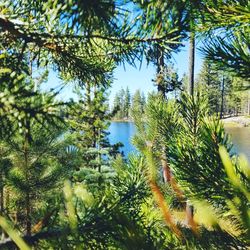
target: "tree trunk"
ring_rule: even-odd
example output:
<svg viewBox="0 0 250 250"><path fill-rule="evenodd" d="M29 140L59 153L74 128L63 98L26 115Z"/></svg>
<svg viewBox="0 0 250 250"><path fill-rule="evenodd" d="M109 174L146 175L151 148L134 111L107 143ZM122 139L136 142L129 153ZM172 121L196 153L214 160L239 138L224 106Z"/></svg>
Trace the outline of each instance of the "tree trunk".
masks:
<svg viewBox="0 0 250 250"><path fill-rule="evenodd" d="M163 159L161 161L162 166L163 178L164 183L169 183L171 182L171 178L172 176L171 171L167 162L165 155L164 155Z"/></svg>
<svg viewBox="0 0 250 250"><path fill-rule="evenodd" d="M158 92L162 94L165 99L165 90L163 82L164 78L163 79L164 62L164 49L158 45L157 46L157 77L156 81L157 87Z"/></svg>
<svg viewBox="0 0 250 250"><path fill-rule="evenodd" d="M195 57L195 33L196 32L192 31L190 33L190 38L189 43L190 41L189 48L189 92L190 96L194 96L194 75ZM187 222L188 224L192 224L193 220L193 206L186 202L186 212ZM196 131L196 122L194 125L194 134Z"/></svg>
<svg viewBox="0 0 250 250"><path fill-rule="evenodd" d="M192 97L194 94L194 72L195 56L195 33L193 30L190 34L190 39L189 56L189 93Z"/></svg>

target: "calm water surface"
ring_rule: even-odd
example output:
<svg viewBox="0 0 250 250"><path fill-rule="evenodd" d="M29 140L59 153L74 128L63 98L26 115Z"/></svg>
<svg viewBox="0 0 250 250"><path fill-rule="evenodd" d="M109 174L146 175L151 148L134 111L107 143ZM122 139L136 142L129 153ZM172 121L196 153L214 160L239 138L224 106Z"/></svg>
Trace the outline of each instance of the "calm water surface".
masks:
<svg viewBox="0 0 250 250"><path fill-rule="evenodd" d="M133 123L131 122L112 122L110 126L108 131L110 132L109 139L112 144L116 143L121 142L125 145L122 149L122 150L127 157L128 153L134 151L135 149L130 140L133 135L135 134L135 127ZM250 163L250 127L226 127L226 131L231 135L231 139L234 144L234 150L238 153L242 153L246 155Z"/></svg>
<svg viewBox="0 0 250 250"><path fill-rule="evenodd" d="M108 130L109 133L110 131L109 137L108 135L111 144L114 144L119 142L123 143L124 146L121 149L123 152L126 157L130 152L135 151L135 149L130 140L135 133L135 127L133 123L131 122L112 122Z"/></svg>
<svg viewBox="0 0 250 250"><path fill-rule="evenodd" d="M249 163L250 161L250 127L225 127L226 131L231 137L231 139L234 145L234 148L235 152L239 154L240 153L244 154L248 159Z"/></svg>

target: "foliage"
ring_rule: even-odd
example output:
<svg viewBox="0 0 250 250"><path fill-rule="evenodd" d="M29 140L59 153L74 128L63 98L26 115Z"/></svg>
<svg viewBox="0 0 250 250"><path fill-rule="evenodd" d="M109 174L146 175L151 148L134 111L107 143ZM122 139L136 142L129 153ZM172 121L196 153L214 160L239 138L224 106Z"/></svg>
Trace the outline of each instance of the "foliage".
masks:
<svg viewBox="0 0 250 250"><path fill-rule="evenodd" d="M34 225L40 220L44 213L54 210L55 208L51 206L50 202L59 198L53 194L53 191L60 187L60 184L65 177L70 175L70 166L73 167L73 160L71 163L70 158L67 159L65 154L67 143L62 138L62 134L64 130L52 128L48 131L48 130L38 125L32 125L32 141L28 143L25 137L18 134L10 140L2 142L10 153L0 160L3 161L9 160L10 166L8 170L5 174L5 184L4 188L7 195L11 195L11 201L8 201L7 196L4 202L4 214L8 215L15 223L20 228L24 227L25 223L29 223L27 230L28 235L31 229L31 224Z"/></svg>
<svg viewBox="0 0 250 250"><path fill-rule="evenodd" d="M1 11L2 15L0 21L1 30L4 35L4 41L8 40L13 43L12 48L19 44L23 44L23 53L33 48L32 58L38 58L38 62L49 63L51 64L64 75L65 73L70 74L75 80L79 79L84 82L91 79L104 83L109 80L113 61L118 62L126 61L132 64L145 53L147 47L152 47L156 42L160 43L170 51L176 48L171 45L178 43L181 30L176 29L177 26L169 24L169 28L165 31L155 36L139 29L135 29L136 26L140 27L139 18L135 18L136 22L130 22L129 11L125 3L111 0L107 1L100 0L94 4L90 1L80 2L64 2L60 1L52 2L41 1L41 2L23 0L15 2L8 1L1 5ZM145 9L140 7L139 16L145 16ZM182 21L176 13L177 25ZM156 28L157 24L152 24L149 25ZM145 17L147 21L151 17Z"/></svg>
<svg viewBox="0 0 250 250"><path fill-rule="evenodd" d="M57 93L44 93L38 92L35 86L37 83L33 81L27 72L27 62L24 62L16 68L17 58L7 53L2 53L0 59L2 62L0 77L1 83L1 102L0 106L1 126L0 133L2 137L7 136L19 130L20 133L25 134L30 137L31 133L30 129L32 121L35 121L45 126L44 120L56 126L56 124L62 122L62 118L59 115L60 107L64 104L61 102L55 101L55 97Z"/></svg>
<svg viewBox="0 0 250 250"><path fill-rule="evenodd" d="M250 63L249 58L249 46L250 42L249 33L249 29L246 28L238 32L234 32L233 34L226 34L225 37L219 37L215 38L211 41L206 43L204 47L203 52L207 59L216 63L218 69L226 69L231 72L235 75L246 79L250 79L249 72Z"/></svg>
<svg viewBox="0 0 250 250"><path fill-rule="evenodd" d="M161 89L164 95L167 97L167 94L172 92L175 91L180 90L182 85L182 81L178 79L180 78L179 77L176 71L173 66L173 65L170 64L170 65L164 67L157 75L155 80L154 81L156 85L161 85Z"/></svg>
<svg viewBox="0 0 250 250"><path fill-rule="evenodd" d="M234 155L229 161L229 156L222 155L221 148L225 148L223 152L230 151L231 145L220 121L214 118L207 118L203 115L198 118L199 123L195 122L191 117L198 117L195 115L204 110L203 104L196 101L192 97L188 98L185 97L181 103L185 109L181 109L184 121L184 125L176 139L175 143L170 146L170 163L175 177L188 198L192 200L204 200L213 205L218 214L224 219L229 217L239 229L244 243L248 237L245 234L246 224L248 219L239 218L228 202L233 199L236 195L246 209L248 201L243 193L236 193L231 181L228 177L228 170L224 168L225 162L225 158L230 162L231 166L240 178L240 184L244 189L249 189L247 178ZM191 129L196 127L196 129Z"/></svg>
<svg viewBox="0 0 250 250"><path fill-rule="evenodd" d="M132 95L131 96L128 88L127 86L126 91L123 88L115 95L113 105L113 109L111 113L114 118L119 120L124 119L132 119L132 113L136 111L141 113L142 115L144 112L144 107L146 103L146 99L144 93L139 90L136 90L134 94Z"/></svg>
<svg viewBox="0 0 250 250"><path fill-rule="evenodd" d="M202 29L207 31L209 39L206 39L202 51L206 58L216 63L217 67L222 70L227 70L231 72L235 75L242 78L249 79L249 39L249 2L245 0L238 1L209 1L207 8L207 12L205 16Z"/></svg>
<svg viewBox="0 0 250 250"><path fill-rule="evenodd" d="M233 76L228 72L218 70L216 66L212 63L205 61L202 68L197 80L198 84L197 89L204 95L208 98L209 108L210 114L218 115L220 112L220 117L224 117L233 115L244 114L249 113L247 108L248 104L248 92L247 88L248 84L248 81L238 77Z"/></svg>
<svg viewBox="0 0 250 250"><path fill-rule="evenodd" d="M226 246L230 248L247 247L246 223L248 219L244 217L239 217L228 203L236 194L230 181L227 177L227 172L224 167L224 160L221 156L219 149L223 144L229 151L231 146L225 133L222 124L214 118L206 119L206 102L199 96L190 97L184 94L177 109L174 110L170 103L166 103L161 97L153 96L146 106L146 119L141 122L137 120L137 132L134 138L134 143L146 159L149 185L159 207L165 215L164 219L166 223L176 235L182 236L188 234L187 244L195 249L206 249L213 246L217 249L224 249ZM173 216L169 214L168 207L171 201L171 196L175 196L179 199L183 199L183 192L186 198L191 199L198 213L204 212L208 218L206 219L212 221L213 230L208 232L197 220L198 225L191 226L195 233L186 232L181 228L175 228ZM171 185L169 190L166 186L162 186L159 174L159 167L162 163L163 155L164 154L169 163L178 184L171 182L166 184ZM222 226L217 218L227 219L236 225L240 234L240 238L237 243L236 235L230 236L231 232L221 228ZM241 182L244 187L248 189L247 179L236 163L235 170L242 177ZM239 193L239 201L243 202L245 209L247 209L247 200ZM166 197L167 205L159 201L163 193ZM177 111L179 111L182 117L178 118ZM214 214L210 215L208 214L215 210ZM193 235L199 235L197 240ZM233 157L232 162L236 162ZM165 151L161 152L164 147Z"/></svg>
<svg viewBox="0 0 250 250"><path fill-rule="evenodd" d="M227 204L233 216L235 216L240 226L242 235L241 236L249 245L249 234L250 236L249 224L250 220L249 215L249 201L250 197L249 194L249 165L247 161L243 158L239 158L239 161L235 163L230 158L224 147L220 146L219 151L222 160L229 180L234 191L234 196L232 200L227 200Z"/></svg>
<svg viewBox="0 0 250 250"><path fill-rule="evenodd" d="M61 231L60 240L52 238L48 239L49 245L54 245L54 240L56 240L58 246L70 247L77 246L87 248L95 248L104 249L108 247L116 249L127 249L131 247L138 249L145 248L158 249L164 241L156 238L159 236L157 223L147 222L147 216L143 212L141 207L145 200L150 194L145 182L144 165L143 159L139 157L131 157L128 164L124 165L119 159L113 164L116 174L114 175L112 185L98 191L94 189L95 193L91 194L92 189L80 182L72 183L72 186L65 186L65 192L71 193L68 202L73 206L78 220L76 226L64 236L64 230ZM65 216L65 226L70 223L71 213L68 209L68 218ZM95 199L92 198L94 195Z"/></svg>
<svg viewBox="0 0 250 250"><path fill-rule="evenodd" d="M220 121L211 115L239 105L239 96L231 89L241 87L248 88L249 48L249 4L246 0L208 1L141 1L91 0L62 1L8 0L0 4L0 82L0 183L0 224L3 229L0 249L13 249L17 247L45 249L65 248L92 249L246 249L249 245L249 167L244 160L231 153L231 144ZM138 90L132 97L127 89L122 89L115 99L113 114L121 118L133 116L137 131L133 140L140 153L125 160L118 156L117 151L107 140L107 130L111 116L108 111L107 91L112 82L112 73L116 65L126 62L134 65L144 57L157 66L157 80L165 90L160 94L150 94L146 103L145 96ZM196 93L192 96L182 93L178 101L164 98L165 94L180 87L181 83L174 69L165 66L164 59L169 59L172 53L178 52L187 36L187 32L205 34L207 39L203 51L209 60L199 80L203 87L198 86ZM64 82L75 82L78 100L67 104L56 100L56 91L42 92L42 84L47 81L48 73L53 68ZM195 208L195 215L206 214L207 224L197 220L192 224L175 217L175 203L183 204L188 199ZM222 219L234 225L231 230L222 225ZM239 78L231 79L227 72L233 71ZM216 105L218 92L220 92L220 111ZM203 91L207 84L209 91Z"/></svg>

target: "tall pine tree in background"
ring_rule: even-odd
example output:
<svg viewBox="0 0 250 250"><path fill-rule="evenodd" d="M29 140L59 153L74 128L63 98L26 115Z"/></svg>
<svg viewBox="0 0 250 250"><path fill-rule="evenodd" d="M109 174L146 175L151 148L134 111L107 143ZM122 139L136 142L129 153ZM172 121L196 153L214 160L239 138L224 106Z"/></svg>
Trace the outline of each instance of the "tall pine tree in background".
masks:
<svg viewBox="0 0 250 250"><path fill-rule="evenodd" d="M130 92L128 87L128 85L125 91L124 102L124 116L128 119L130 116L131 98Z"/></svg>
<svg viewBox="0 0 250 250"><path fill-rule="evenodd" d="M138 114L143 114L144 108L144 101L146 101L142 99L142 95L140 90L136 90L132 98L131 109L132 112L136 112Z"/></svg>
<svg viewBox="0 0 250 250"><path fill-rule="evenodd" d="M128 120L132 119L131 114L132 110L137 109L135 110L140 110L143 115L144 109L144 107L146 103L146 98L144 94L144 93L139 90L135 90L137 91L133 94L130 94L130 91L128 87L127 87L125 91L123 88L115 94L113 102L113 109L111 113L112 114L114 119L117 120Z"/></svg>

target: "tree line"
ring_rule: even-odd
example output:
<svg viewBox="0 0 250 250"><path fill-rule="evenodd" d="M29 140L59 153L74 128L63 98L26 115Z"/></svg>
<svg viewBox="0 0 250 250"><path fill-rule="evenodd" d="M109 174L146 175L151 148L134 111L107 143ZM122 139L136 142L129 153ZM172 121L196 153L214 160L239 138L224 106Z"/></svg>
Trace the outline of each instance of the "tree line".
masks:
<svg viewBox="0 0 250 250"><path fill-rule="evenodd" d="M134 95L131 95L128 86L125 90L121 87L120 91L115 94L111 111L113 120L130 120L132 119L132 115L131 115L134 110L138 110L143 115L144 111L144 108L146 104L146 98L143 92L139 90L135 91Z"/></svg>
<svg viewBox="0 0 250 250"><path fill-rule="evenodd" d="M248 84L248 80L233 76L227 72L216 69L215 65L210 62L205 61L199 74L197 80L197 85L201 90L207 97L210 108L210 112L213 114L216 114L221 118L229 116L248 115L250 114L250 101L249 90L245 89Z"/></svg>
<svg viewBox="0 0 250 250"><path fill-rule="evenodd" d="M238 77L233 76L226 72L217 70L214 64L208 61L204 61L202 67L195 80L193 87L206 96L209 106L209 113L212 115L216 115L221 118L224 118L229 116L250 115L250 95L249 90L245 88L248 84L248 81ZM131 120L133 111L137 109L140 110L143 116L146 100L144 93L138 90L131 96L128 86L125 91L123 88L115 94L111 110L112 118L115 120ZM188 80L185 73L182 79L180 79L172 64L168 66L164 66L164 75L156 75L156 78L152 82L156 84L160 77L162 82L164 80L164 86L162 83L161 92L164 93L165 98L176 99L180 99L181 93L184 91L188 91Z"/></svg>

